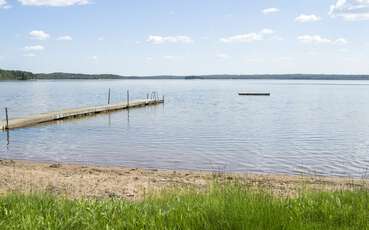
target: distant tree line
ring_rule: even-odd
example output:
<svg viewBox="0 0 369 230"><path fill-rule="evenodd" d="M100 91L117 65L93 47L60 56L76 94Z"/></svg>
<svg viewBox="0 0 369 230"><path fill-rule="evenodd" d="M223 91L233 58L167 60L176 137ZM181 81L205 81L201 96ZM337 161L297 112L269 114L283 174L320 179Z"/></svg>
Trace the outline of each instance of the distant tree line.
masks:
<svg viewBox="0 0 369 230"><path fill-rule="evenodd" d="M13 70L1 70L0 68L0 80L28 80L35 79L36 77L33 73L29 72Z"/></svg>
<svg viewBox="0 0 369 230"><path fill-rule="evenodd" d="M178 79L193 80L197 79L201 80L212 79L247 79L282 80L369 80L369 75L340 75L318 74L277 74L255 75L229 75L225 74L221 75L198 75L178 76L168 75L146 76L125 76L109 74L87 74L65 73L58 72L60 73L37 74L29 72L24 71L12 70L0 70L0 80L33 80L37 79L39 80L46 79L44 80L51 79L55 80L58 79L159 79Z"/></svg>

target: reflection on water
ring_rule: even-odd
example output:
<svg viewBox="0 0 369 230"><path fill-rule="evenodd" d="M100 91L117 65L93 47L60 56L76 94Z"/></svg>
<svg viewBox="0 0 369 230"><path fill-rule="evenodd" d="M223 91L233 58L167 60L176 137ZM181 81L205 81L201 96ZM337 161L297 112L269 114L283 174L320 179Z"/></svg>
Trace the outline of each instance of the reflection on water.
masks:
<svg viewBox="0 0 369 230"><path fill-rule="evenodd" d="M9 130L4 131L6 132L6 136L7 144L6 142L7 149L8 151L8 147L10 143L10 139Z"/></svg>
<svg viewBox="0 0 369 230"><path fill-rule="evenodd" d="M369 164L369 81L291 81L215 80L207 81L163 80L158 81L92 80L88 81L46 81L0 82L0 107L9 107L9 114L11 118L37 113L106 103L107 89L111 88L112 103L125 100L126 89L130 89L131 100L147 98L147 93L155 91L165 94L166 104L134 109L99 115L86 118L65 120L7 132L0 132L0 158L23 159L80 163L109 164L153 168L216 170L295 174L304 173L322 175L353 176L358 177L364 174ZM240 97L236 94L241 91L260 92L271 92L271 97Z"/></svg>

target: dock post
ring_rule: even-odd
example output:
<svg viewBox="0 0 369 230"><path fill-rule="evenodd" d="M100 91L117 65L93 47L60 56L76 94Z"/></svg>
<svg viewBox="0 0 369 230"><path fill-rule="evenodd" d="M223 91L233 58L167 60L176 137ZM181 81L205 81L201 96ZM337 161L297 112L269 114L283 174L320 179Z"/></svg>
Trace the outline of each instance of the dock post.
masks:
<svg viewBox="0 0 369 230"><path fill-rule="evenodd" d="M110 104L111 94L111 90L109 87L108 96L108 106Z"/></svg>
<svg viewBox="0 0 369 230"><path fill-rule="evenodd" d="M147 92L146 99L146 104L148 104L149 96L149 94Z"/></svg>
<svg viewBox="0 0 369 230"><path fill-rule="evenodd" d="M5 109L6 123L5 129L8 130L9 129L9 125L8 112L8 108L6 107Z"/></svg>
<svg viewBox="0 0 369 230"><path fill-rule="evenodd" d="M162 98L163 104L164 102L164 96L163 94Z"/></svg>
<svg viewBox="0 0 369 230"><path fill-rule="evenodd" d="M130 101L129 94L129 90L127 90L127 108L129 108L129 99Z"/></svg>

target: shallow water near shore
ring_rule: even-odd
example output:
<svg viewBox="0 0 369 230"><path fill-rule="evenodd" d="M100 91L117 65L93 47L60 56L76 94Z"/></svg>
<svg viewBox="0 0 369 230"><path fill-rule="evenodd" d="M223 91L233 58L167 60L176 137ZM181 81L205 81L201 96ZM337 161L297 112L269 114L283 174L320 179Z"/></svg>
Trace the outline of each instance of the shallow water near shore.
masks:
<svg viewBox="0 0 369 230"><path fill-rule="evenodd" d="M0 132L0 158L73 163L84 163L150 168L233 171L242 172L277 173L361 177L366 176L369 165L369 81L314 81L286 80L133 80L63 80L51 81L0 82L0 106L9 108L9 118L69 108L106 104L108 89L112 90L112 102L126 101L126 89L130 90L131 99L141 99L146 97L146 93L157 91L165 96L166 101L164 105L141 108L89 117L46 124L5 132ZM246 97L238 96L238 92L271 92L271 97Z"/></svg>

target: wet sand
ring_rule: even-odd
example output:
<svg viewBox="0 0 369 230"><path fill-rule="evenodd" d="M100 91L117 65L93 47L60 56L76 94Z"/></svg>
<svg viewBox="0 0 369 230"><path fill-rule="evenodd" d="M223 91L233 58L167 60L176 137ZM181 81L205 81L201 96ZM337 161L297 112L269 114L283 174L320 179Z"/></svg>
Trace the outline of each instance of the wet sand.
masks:
<svg viewBox="0 0 369 230"><path fill-rule="evenodd" d="M70 198L107 198L112 197L123 198L133 200L138 200L142 199L149 194L162 191L163 189L180 188L192 188L201 190L205 190L216 180L221 182L228 181L235 181L253 189L264 189L269 191L278 196L297 196L301 190L323 191L346 190L361 188L369 188L369 180L365 179L340 178L309 176L300 176L234 173L216 172L184 171L145 169L132 168L83 165L43 163L24 161L0 160L0 195L5 195L11 192L26 193L41 192L45 192Z"/></svg>

